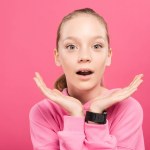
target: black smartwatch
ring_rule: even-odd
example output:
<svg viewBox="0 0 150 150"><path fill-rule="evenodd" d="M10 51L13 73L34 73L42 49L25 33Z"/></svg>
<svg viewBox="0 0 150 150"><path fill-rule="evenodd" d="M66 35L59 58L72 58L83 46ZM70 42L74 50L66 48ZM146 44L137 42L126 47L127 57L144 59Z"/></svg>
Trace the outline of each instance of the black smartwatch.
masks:
<svg viewBox="0 0 150 150"><path fill-rule="evenodd" d="M100 124L106 124L107 111L105 109L101 114L99 113L89 112L91 111L86 111L85 119L85 123L86 121L88 124L88 121L90 121Z"/></svg>

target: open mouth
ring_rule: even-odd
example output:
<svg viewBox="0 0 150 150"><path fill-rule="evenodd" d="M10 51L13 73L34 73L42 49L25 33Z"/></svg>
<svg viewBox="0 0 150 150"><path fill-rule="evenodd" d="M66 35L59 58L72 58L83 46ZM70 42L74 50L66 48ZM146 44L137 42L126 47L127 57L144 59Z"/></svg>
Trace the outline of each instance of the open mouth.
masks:
<svg viewBox="0 0 150 150"><path fill-rule="evenodd" d="M93 74L93 72L91 71L77 71L76 74L80 75L85 76Z"/></svg>
<svg viewBox="0 0 150 150"><path fill-rule="evenodd" d="M79 68L76 72L76 73L80 80L84 81L88 81L88 80L92 79L94 73L93 69L87 68Z"/></svg>

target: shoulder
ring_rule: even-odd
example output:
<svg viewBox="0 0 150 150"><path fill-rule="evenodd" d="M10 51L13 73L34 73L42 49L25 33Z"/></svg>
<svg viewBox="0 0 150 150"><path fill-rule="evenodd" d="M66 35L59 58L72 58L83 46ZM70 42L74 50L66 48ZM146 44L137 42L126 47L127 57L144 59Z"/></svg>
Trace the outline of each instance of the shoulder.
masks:
<svg viewBox="0 0 150 150"><path fill-rule="evenodd" d="M136 113L140 112L138 113L143 113L143 109L139 101L135 98L131 96L115 104L115 109L119 110L117 111L122 110L120 111L127 110L133 112L138 112ZM112 92L121 89L119 88L114 88L116 89L111 89L110 92L112 91Z"/></svg>
<svg viewBox="0 0 150 150"><path fill-rule="evenodd" d="M29 117L32 121L33 117L36 121L36 118L38 121L38 117L42 115L45 111L49 111L48 110L49 105L51 105L51 103L48 103L47 99L42 99L42 100L34 104L30 109L29 113Z"/></svg>
<svg viewBox="0 0 150 150"><path fill-rule="evenodd" d="M143 118L143 109L139 101L135 98L131 96L117 103L112 106L113 111L113 115L117 117L122 117L126 116L125 117L129 115L130 117L137 118L141 118L141 122ZM114 91L121 89L119 88L114 88L116 89L112 89L111 88L110 93Z"/></svg>
<svg viewBox="0 0 150 150"><path fill-rule="evenodd" d="M119 109L129 111L131 113L143 113L143 109L141 105L138 100L131 96L127 98L117 104L116 107Z"/></svg>
<svg viewBox="0 0 150 150"><path fill-rule="evenodd" d="M117 117L120 120L124 120L122 119L129 120L135 122L139 122L141 125L143 121L143 109L141 105L137 99L134 99L136 98L129 96L131 97L129 97L126 99L125 99L122 101L116 104L115 105L113 113L114 113L116 119Z"/></svg>
<svg viewBox="0 0 150 150"><path fill-rule="evenodd" d="M60 111L62 111L59 105L58 105L54 102L51 100L47 98L45 98L35 104L30 108L29 115L29 119L32 121L40 122L44 120L47 121L51 119L56 117L56 115L58 115Z"/></svg>

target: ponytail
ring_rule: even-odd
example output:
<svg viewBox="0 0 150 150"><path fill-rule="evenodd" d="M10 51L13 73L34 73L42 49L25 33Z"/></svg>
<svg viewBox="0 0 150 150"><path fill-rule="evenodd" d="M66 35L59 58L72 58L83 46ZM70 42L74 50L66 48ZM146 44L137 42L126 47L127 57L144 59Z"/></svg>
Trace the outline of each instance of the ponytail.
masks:
<svg viewBox="0 0 150 150"><path fill-rule="evenodd" d="M60 91L63 91L64 88L68 88L67 87L66 77L65 74L62 74L56 81L54 85L54 87Z"/></svg>

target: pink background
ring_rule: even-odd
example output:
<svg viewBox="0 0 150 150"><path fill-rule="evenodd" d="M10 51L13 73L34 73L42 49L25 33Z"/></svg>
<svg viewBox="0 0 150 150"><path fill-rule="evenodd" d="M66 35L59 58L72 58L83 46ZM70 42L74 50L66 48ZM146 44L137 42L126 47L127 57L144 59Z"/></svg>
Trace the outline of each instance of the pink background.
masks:
<svg viewBox="0 0 150 150"><path fill-rule="evenodd" d="M117 0L63 0L59 1L57 0L53 1L47 0L16 0L8 1L6 0L0 3L1 9L1 36L1 46L0 50L2 54L0 56L1 74L0 81L1 84L0 89L1 98L0 111L0 150L32 150L32 145L30 140L29 125L28 117L30 108L36 103L44 98L44 96L37 87L33 79L35 71L38 71L42 76L48 87L53 88L54 81L55 81L63 71L55 66L53 49L55 48L56 32L59 23L63 16L75 9L87 7L91 7L103 16L108 23L111 41L111 45L113 52L111 67L107 68L105 74L105 84L108 88L125 87L133 80L134 76L140 73L144 73L144 81L136 92L132 96L138 100L143 107L144 117L143 127L146 150L150 149L150 132L149 128L150 124L150 101L150 95L148 91L150 88L149 84L150 76L150 63L149 59L150 55L150 16L150 0L123 0L125 1Z"/></svg>

